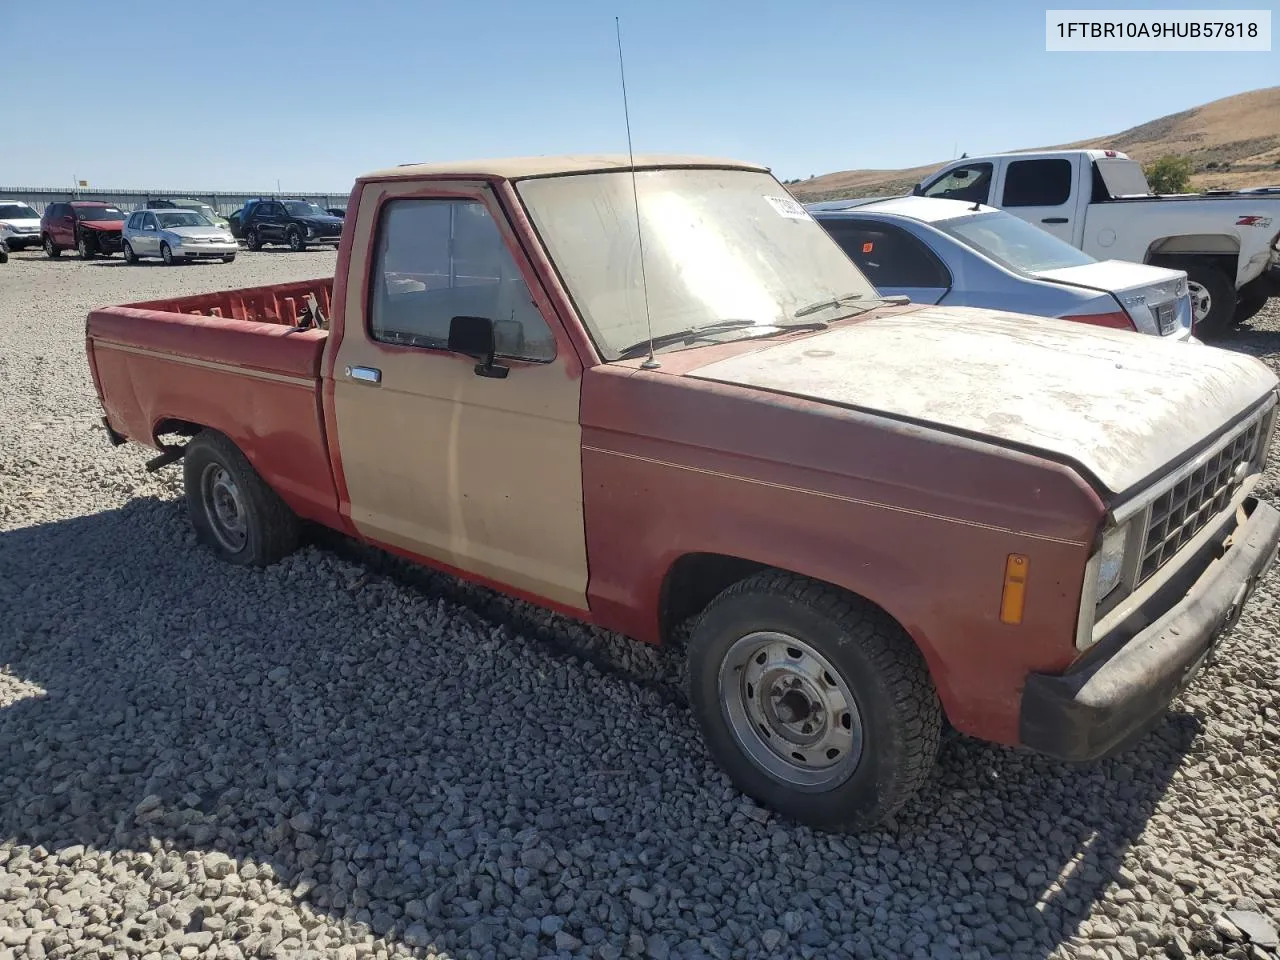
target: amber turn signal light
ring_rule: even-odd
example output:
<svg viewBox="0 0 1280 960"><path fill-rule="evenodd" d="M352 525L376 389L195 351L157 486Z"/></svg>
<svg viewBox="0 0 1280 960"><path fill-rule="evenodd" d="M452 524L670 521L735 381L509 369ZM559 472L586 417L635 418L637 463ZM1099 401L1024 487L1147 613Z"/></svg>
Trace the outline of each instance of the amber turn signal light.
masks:
<svg viewBox="0 0 1280 960"><path fill-rule="evenodd" d="M1006 562L1000 612L1000 621L1007 624L1018 624L1022 621L1029 561L1025 555L1009 554Z"/></svg>

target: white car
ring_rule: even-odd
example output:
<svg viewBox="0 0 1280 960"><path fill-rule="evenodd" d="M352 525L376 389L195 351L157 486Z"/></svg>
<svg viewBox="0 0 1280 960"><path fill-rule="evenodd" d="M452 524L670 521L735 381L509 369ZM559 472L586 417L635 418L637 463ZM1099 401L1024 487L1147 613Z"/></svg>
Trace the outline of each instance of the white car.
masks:
<svg viewBox="0 0 1280 960"><path fill-rule="evenodd" d="M133 212L126 221L123 230L122 248L126 262L133 264L146 257L158 257L169 265L196 259L220 259L227 263L234 260L239 248L228 227L217 225L199 211L188 209L144 209Z"/></svg>
<svg viewBox="0 0 1280 960"><path fill-rule="evenodd" d="M1016 217L990 207L958 201L918 197L903 197L884 200L868 199L814 203L806 208L851 258L882 295L905 296L915 303L985 308L1126 329L1179 341L1192 340L1192 306L1185 272L1118 260L1100 261Z"/></svg>
<svg viewBox="0 0 1280 960"><path fill-rule="evenodd" d="M1185 270L1189 278L1198 336L1215 336L1256 314L1271 296L1280 294L1280 195L1245 191L1215 191L1210 194L1153 195L1140 164L1113 149L1013 153L963 158L946 165L914 187L914 195L992 205L1033 224L1097 258L1125 260Z"/></svg>
<svg viewBox="0 0 1280 960"><path fill-rule="evenodd" d="M9 250L14 251L21 250L29 246L37 246L41 245L40 214L24 201L0 199L0 239L4 240Z"/></svg>

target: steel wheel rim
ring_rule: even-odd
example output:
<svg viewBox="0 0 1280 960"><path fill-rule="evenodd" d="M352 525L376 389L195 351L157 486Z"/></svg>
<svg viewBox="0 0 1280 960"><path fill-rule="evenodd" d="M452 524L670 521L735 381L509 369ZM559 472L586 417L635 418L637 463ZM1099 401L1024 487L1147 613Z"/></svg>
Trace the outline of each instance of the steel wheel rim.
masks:
<svg viewBox="0 0 1280 960"><path fill-rule="evenodd" d="M292 250L296 251L300 249L302 245L301 236L296 231L290 234L290 246Z"/></svg>
<svg viewBox="0 0 1280 960"><path fill-rule="evenodd" d="M172 265L172 255L171 248L167 245L163 245L161 251L163 261L168 265Z"/></svg>
<svg viewBox="0 0 1280 960"><path fill-rule="evenodd" d="M47 255L51 257L54 251L54 245L51 239L46 239L44 244L44 248Z"/></svg>
<svg viewBox="0 0 1280 960"><path fill-rule="evenodd" d="M213 533L221 545L232 553L239 553L247 543L248 527L244 501L238 486L229 472L221 464L211 463L205 467L201 479L201 492L204 509Z"/></svg>
<svg viewBox="0 0 1280 960"><path fill-rule="evenodd" d="M78 251L82 257L88 258L88 246L87 239L82 237L79 241L78 246Z"/></svg>
<svg viewBox="0 0 1280 960"><path fill-rule="evenodd" d="M1188 281L1188 288L1192 305L1193 319L1193 325L1202 323L1208 317L1212 307L1212 297L1207 287L1194 281Z"/></svg>
<svg viewBox="0 0 1280 960"><path fill-rule="evenodd" d="M781 632L763 631L744 635L731 646L722 661L718 681L721 706L736 741L753 763L770 777L793 788L811 792L830 790L845 781L856 769L863 753L863 727L855 698L843 676L815 648L793 636Z"/></svg>

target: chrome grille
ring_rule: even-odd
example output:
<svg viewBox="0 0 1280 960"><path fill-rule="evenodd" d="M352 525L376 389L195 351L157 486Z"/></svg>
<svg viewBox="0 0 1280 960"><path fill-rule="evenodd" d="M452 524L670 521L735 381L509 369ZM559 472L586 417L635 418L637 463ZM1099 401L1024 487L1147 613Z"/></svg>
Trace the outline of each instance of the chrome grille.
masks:
<svg viewBox="0 0 1280 960"><path fill-rule="evenodd" d="M1138 582L1146 582L1215 516L1227 507L1247 475L1247 469L1239 470L1255 458L1263 420L1256 419L1198 467L1152 503L1146 530Z"/></svg>

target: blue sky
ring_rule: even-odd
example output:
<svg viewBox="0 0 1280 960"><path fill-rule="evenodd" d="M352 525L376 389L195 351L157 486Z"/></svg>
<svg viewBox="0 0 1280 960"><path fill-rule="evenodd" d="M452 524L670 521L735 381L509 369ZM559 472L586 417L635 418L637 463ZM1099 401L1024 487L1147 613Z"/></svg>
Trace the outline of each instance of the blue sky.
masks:
<svg viewBox="0 0 1280 960"><path fill-rule="evenodd" d="M92 186L264 190L347 190L361 172L403 162L565 152L626 151L612 18L621 16L636 151L711 153L766 163L783 179L852 168L909 166L973 153L1057 143L1103 134L1237 92L1280 83L1280 44L1272 53L1046 53L1043 3L1013 2L708 2L704 0L537 0L530 2L399 0L216 0L186 4L148 0L0 0L5 82L0 186L54 186L85 178ZM1200 9L1251 6L1198 2Z"/></svg>

